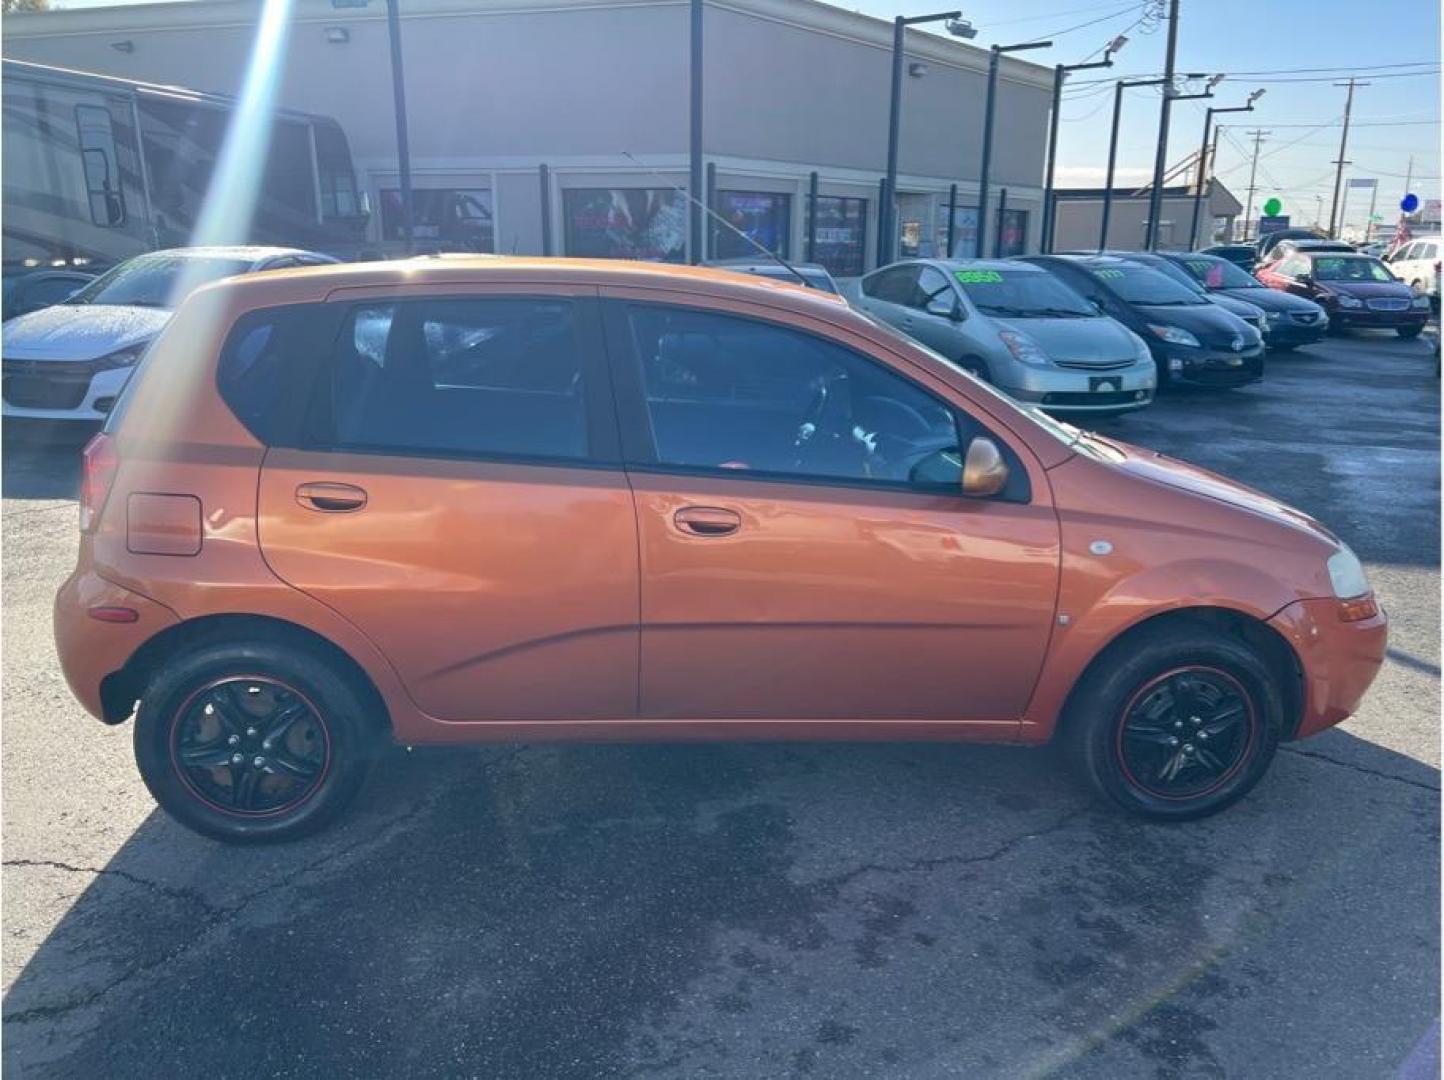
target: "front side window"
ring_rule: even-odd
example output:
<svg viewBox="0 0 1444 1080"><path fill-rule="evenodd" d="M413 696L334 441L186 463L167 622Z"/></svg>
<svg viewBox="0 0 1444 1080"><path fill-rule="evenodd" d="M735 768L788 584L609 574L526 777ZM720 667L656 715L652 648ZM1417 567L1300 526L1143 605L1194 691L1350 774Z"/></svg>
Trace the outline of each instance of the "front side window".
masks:
<svg viewBox="0 0 1444 1080"><path fill-rule="evenodd" d="M790 254L791 200L789 195L760 192L719 190L716 194L715 211L743 236L713 222L714 243L712 248L717 258L749 257L758 254L758 246L786 258Z"/></svg>
<svg viewBox="0 0 1444 1080"><path fill-rule="evenodd" d="M440 250L491 253L495 251L495 230L492 195L488 189L449 189L421 189L412 191L412 231L414 240L434 243ZM404 218L401 192L397 189L381 189L382 235L384 240L399 241L404 238Z"/></svg>
<svg viewBox="0 0 1444 1080"><path fill-rule="evenodd" d="M959 476L959 436L954 411L939 399L884 366L835 342L771 323L690 309L634 304L628 309L657 463L662 466L934 488L941 484L956 487Z"/></svg>
<svg viewBox="0 0 1444 1080"><path fill-rule="evenodd" d="M816 201L816 221L811 259L825 267L834 277L859 277L863 272L867 222L867 199L836 196L819 196Z"/></svg>
<svg viewBox="0 0 1444 1080"><path fill-rule="evenodd" d="M616 258L681 263L686 261L687 203L681 194L669 188L576 188L563 191L566 251L571 256L598 258Z"/></svg>
<svg viewBox="0 0 1444 1080"><path fill-rule="evenodd" d="M343 324L324 387L314 403L308 427L316 441L341 448L399 453L582 460L588 452L582 352L578 337L575 306L566 300L457 298L370 304L354 307Z"/></svg>
<svg viewBox="0 0 1444 1080"><path fill-rule="evenodd" d="M90 217L94 224L106 227L117 227L125 221L125 209L110 111L105 107L84 105L75 108L78 139L88 198Z"/></svg>

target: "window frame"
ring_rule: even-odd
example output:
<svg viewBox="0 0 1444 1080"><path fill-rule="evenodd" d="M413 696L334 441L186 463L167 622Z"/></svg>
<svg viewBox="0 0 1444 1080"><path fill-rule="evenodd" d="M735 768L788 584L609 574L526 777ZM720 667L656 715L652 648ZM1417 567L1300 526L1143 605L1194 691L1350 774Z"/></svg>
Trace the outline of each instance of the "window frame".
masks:
<svg viewBox="0 0 1444 1080"><path fill-rule="evenodd" d="M427 460L454 460L573 469L618 470L622 460L611 375L598 302L594 295L569 292L501 291L471 291L463 289L457 291L377 292L366 290L332 298L322 305L330 311L325 345L317 351L293 413L290 443L269 443L314 452ZM330 365L357 308L436 303L454 301L568 303L575 308L587 450L584 456L574 457L423 447L389 446L343 442L336 437L329 392Z"/></svg>
<svg viewBox="0 0 1444 1080"><path fill-rule="evenodd" d="M700 477L791 486L855 489L874 493L960 500L967 504L998 502L1027 505L1033 503L1031 478L1025 461L1009 440L997 433L996 426L900 369L849 342L757 309L742 310L669 300L652 295L624 296L604 296L601 303L608 353L611 359L624 469L629 471L657 475ZM965 422L996 443L1010 466L1015 491L982 500L963 493L959 484L927 484L768 470L739 469L660 462L646 398L641 352L634 336L629 309L635 307L664 309L766 324L784 331L809 336L848 353L862 363L875 365L935 402L951 415L961 451Z"/></svg>
<svg viewBox="0 0 1444 1080"><path fill-rule="evenodd" d="M73 108L77 139L77 148L80 158L87 199L87 214L96 227L117 229L124 227L129 216L125 198L114 131L114 119L108 106L91 103L78 103ZM109 146L86 146L86 128L82 121L83 114L99 113L105 118L104 137ZM105 179L99 189L92 186L87 154L100 153L106 166ZM108 203L110 198L114 199L120 214L115 221L96 219L94 199L98 196Z"/></svg>

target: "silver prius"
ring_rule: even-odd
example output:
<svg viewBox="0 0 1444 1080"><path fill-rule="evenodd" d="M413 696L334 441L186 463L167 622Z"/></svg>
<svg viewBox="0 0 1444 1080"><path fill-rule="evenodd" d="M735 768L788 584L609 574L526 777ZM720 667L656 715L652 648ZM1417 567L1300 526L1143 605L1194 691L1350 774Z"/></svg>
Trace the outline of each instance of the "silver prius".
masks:
<svg viewBox="0 0 1444 1080"><path fill-rule="evenodd" d="M1106 316L1063 281L1039 267L1009 260L914 260L892 264L851 283L844 293L858 308L891 325L1018 400L1058 412L1116 413L1144 407L1153 400L1157 371L1146 344L1130 330Z"/></svg>

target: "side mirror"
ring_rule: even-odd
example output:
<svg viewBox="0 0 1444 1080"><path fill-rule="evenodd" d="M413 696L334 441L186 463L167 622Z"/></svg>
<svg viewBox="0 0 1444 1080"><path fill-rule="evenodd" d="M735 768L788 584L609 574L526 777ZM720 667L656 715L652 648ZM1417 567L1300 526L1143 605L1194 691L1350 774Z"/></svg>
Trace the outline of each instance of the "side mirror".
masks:
<svg viewBox="0 0 1444 1080"><path fill-rule="evenodd" d="M963 495L976 498L988 498L1000 494L1006 486L1009 478L1009 470L1000 448L992 439L980 436L973 439L969 445L964 460L961 481Z"/></svg>
<svg viewBox="0 0 1444 1080"><path fill-rule="evenodd" d="M959 308L955 298L945 295L939 295L928 301L925 310L929 314L957 321L959 317Z"/></svg>

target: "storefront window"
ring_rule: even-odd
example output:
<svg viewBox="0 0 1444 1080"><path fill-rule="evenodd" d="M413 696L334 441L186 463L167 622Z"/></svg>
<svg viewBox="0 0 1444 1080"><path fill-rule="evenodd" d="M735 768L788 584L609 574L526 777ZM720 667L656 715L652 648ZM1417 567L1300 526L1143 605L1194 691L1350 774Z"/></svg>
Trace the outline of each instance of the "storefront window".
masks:
<svg viewBox="0 0 1444 1080"><path fill-rule="evenodd" d="M412 189L413 241L420 245L448 251L495 252L495 238L492 193L485 189ZM399 189L381 189L381 220L383 240L400 241L404 239L401 195Z"/></svg>
<svg viewBox="0 0 1444 1080"><path fill-rule="evenodd" d="M716 194L716 212L731 225L757 244L785 258L789 256L791 196L783 194L720 190ZM757 249L735 233L713 222L714 241L711 249L718 258L748 257L758 254Z"/></svg>
<svg viewBox="0 0 1444 1080"><path fill-rule="evenodd" d="M999 210L998 256L1005 257L1024 254L1026 242L1028 213L1020 210Z"/></svg>
<svg viewBox="0 0 1444 1080"><path fill-rule="evenodd" d="M565 237L567 254L580 257L618 258L681 263L686 261L687 202L677 191L663 188L578 188L564 190Z"/></svg>
<svg viewBox="0 0 1444 1080"><path fill-rule="evenodd" d="M836 277L855 277L864 274L864 265L867 223L867 200L862 198L831 196L819 196L816 201L817 222L812 260L820 264Z"/></svg>
<svg viewBox="0 0 1444 1080"><path fill-rule="evenodd" d="M976 258L978 241L978 211L976 207L957 206L955 213L952 257L961 259ZM940 210L940 223L937 232L937 257L948 257L947 220L948 207L944 203Z"/></svg>

